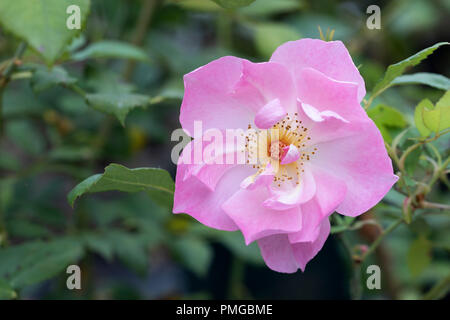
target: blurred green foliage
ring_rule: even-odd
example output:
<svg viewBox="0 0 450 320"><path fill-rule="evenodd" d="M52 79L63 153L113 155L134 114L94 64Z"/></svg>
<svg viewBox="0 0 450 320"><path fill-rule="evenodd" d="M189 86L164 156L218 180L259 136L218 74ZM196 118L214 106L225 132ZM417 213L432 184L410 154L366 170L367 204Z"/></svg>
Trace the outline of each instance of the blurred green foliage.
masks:
<svg viewBox="0 0 450 320"><path fill-rule="evenodd" d="M375 1L289 0L53 0L41 1L13 0L0 3L0 299L31 298L209 298L213 297L246 298L254 297L279 298L279 292L270 288L263 292L245 286L252 281L248 271L264 268L256 244L246 247L240 234L208 229L188 217L171 215L171 193L173 183L166 170L173 176L176 169L170 159L170 132L179 126L178 116L183 90L182 78L184 74L223 55L233 55L257 61L267 60L275 48L284 42L304 37L320 38L318 28L334 32L334 38L345 43L365 80L368 92L364 105L381 132L401 179L381 203L360 218L336 218L332 232L350 244L350 252L340 251L341 259L356 276L363 287L365 282L364 266L372 262L382 266L384 283L381 292L363 291L363 297L418 298L436 284L426 298L442 297L449 286L450 263L449 212L449 139L444 134L449 126L449 46L443 45L449 38L448 16L450 5L446 0L381 1L382 30L366 29L366 8ZM335 295L327 295L320 291L333 290L333 283L305 293L300 284L284 297L349 297L350 288L344 288ZM79 263L83 271L83 291L69 291L66 287L66 266ZM66 7L72 3L80 6L82 31L66 29ZM391 222L395 231L388 234L373 255L365 257L361 245L372 243ZM213 279L217 271L227 284L224 294L218 294L201 284L204 279ZM114 191L80 198L72 209L65 199L72 189L69 202L85 193L113 190L144 193L122 194ZM307 271L300 280L331 272L320 256L316 271ZM131 189L115 180L132 181L143 178L144 184ZM224 256L229 269L212 269L213 262ZM420 62L412 74L403 74ZM443 209L432 207L430 203L441 204Z"/></svg>

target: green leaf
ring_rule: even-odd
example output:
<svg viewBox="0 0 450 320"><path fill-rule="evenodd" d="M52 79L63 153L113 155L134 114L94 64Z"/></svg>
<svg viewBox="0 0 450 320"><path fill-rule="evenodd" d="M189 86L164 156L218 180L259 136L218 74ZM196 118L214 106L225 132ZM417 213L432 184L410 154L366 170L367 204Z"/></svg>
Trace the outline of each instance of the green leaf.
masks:
<svg viewBox="0 0 450 320"><path fill-rule="evenodd" d="M143 275L147 272L149 260L149 255L145 244L142 238L137 235L120 231L112 231L108 235L113 243L115 252L120 260L128 267L135 271L137 274Z"/></svg>
<svg viewBox="0 0 450 320"><path fill-rule="evenodd" d="M0 277L8 279L11 287L18 289L47 280L57 275L67 268L68 265L75 264L81 259L83 252L81 244L74 238L63 238L50 242L32 242L7 248L0 251Z"/></svg>
<svg viewBox="0 0 450 320"><path fill-rule="evenodd" d="M4 280L0 279L0 300L8 300L17 298L17 294L14 290L9 283Z"/></svg>
<svg viewBox="0 0 450 320"><path fill-rule="evenodd" d="M7 31L24 40L37 52L43 57L47 64L51 65L62 53L65 46L82 31L80 29L69 30L66 25L66 21L70 15L65 12L70 5L77 5L80 9L81 26L85 25L90 8L90 0L49 0L41 1L19 0L13 1L0 1L0 23Z"/></svg>
<svg viewBox="0 0 450 320"><path fill-rule="evenodd" d="M232 9L247 6L256 0L211 0L213 1L222 7L228 9Z"/></svg>
<svg viewBox="0 0 450 320"><path fill-rule="evenodd" d="M64 85L76 83L77 80L69 75L65 69L60 66L56 66L50 69L44 66L40 65L36 65L33 67L35 71L31 80L31 86L35 92L40 92L50 88L57 85Z"/></svg>
<svg viewBox="0 0 450 320"><path fill-rule="evenodd" d="M439 101L437 102L435 107L430 109L424 107L422 115L424 123L426 127L433 131L437 133L450 127L450 91L447 91Z"/></svg>
<svg viewBox="0 0 450 320"><path fill-rule="evenodd" d="M7 229L10 236L14 237L18 237L26 239L33 239L47 237L51 235L48 229L41 225L33 222L22 219L15 219L11 219L11 220L7 222Z"/></svg>
<svg viewBox="0 0 450 320"><path fill-rule="evenodd" d="M174 183L168 172L162 169L154 168L147 168L129 169L123 166L116 164L112 164L105 168L105 173L95 175L88 178L75 187L68 195L68 201L72 207L76 199L81 196L87 193L92 193L116 190L124 192L140 192L144 191L148 193L151 198L156 202L170 207L172 205L174 188Z"/></svg>
<svg viewBox="0 0 450 320"><path fill-rule="evenodd" d="M175 253L180 259L184 265L199 276L205 276L209 268L212 258L212 251L209 245L205 242L197 238L187 236L180 239L178 239L172 243Z"/></svg>
<svg viewBox="0 0 450 320"><path fill-rule="evenodd" d="M45 141L43 136L36 125L32 121L19 119L20 120L9 121L6 125L6 129L7 135L15 145L19 147L26 152L33 155L41 155L45 148Z"/></svg>
<svg viewBox="0 0 450 320"><path fill-rule="evenodd" d="M97 93L95 94L87 94L85 98L88 104L93 108L100 111L116 116L123 126L124 126L126 117L131 110L137 107L146 107L152 103L151 97L145 95L129 93Z"/></svg>
<svg viewBox="0 0 450 320"><path fill-rule="evenodd" d="M439 74L429 73L424 72L422 73L418 73L400 76L396 78L392 81L392 85L409 84L422 84L430 86L438 89L445 90L450 90L450 79L444 76Z"/></svg>
<svg viewBox="0 0 450 320"><path fill-rule="evenodd" d="M413 177L414 177L414 173L419 162L423 149L422 147L418 147L409 154L404 163L406 172ZM404 179L404 180L409 187L413 187L415 186L416 182L406 175L405 174ZM401 146L405 150L409 147L416 143L410 140L408 140Z"/></svg>
<svg viewBox="0 0 450 320"><path fill-rule="evenodd" d="M431 134L431 130L425 125L423 115L425 111L425 110L429 110L434 108L433 104L430 100L426 99L424 99L416 106L414 114L414 119L416 127L421 135L423 137L427 137Z"/></svg>
<svg viewBox="0 0 450 320"><path fill-rule="evenodd" d="M259 23L253 26L255 31L255 40L256 46L261 55L266 58L270 57L276 48L287 41L296 40L300 39L301 35L298 31L284 24L278 23Z"/></svg>
<svg viewBox="0 0 450 320"><path fill-rule="evenodd" d="M408 58L397 63L389 66L382 80L379 82L377 84L373 90L372 96L376 96L391 86L393 80L404 73L407 68L417 65L431 54L438 48L443 45L447 45L450 44L449 42L440 42L417 53L413 55Z"/></svg>
<svg viewBox="0 0 450 320"><path fill-rule="evenodd" d="M105 260L110 261L112 260L114 252L114 247L112 242L107 238L104 235L92 233L86 233L81 236L81 240L84 242L86 247L93 252L97 253L105 259Z"/></svg>
<svg viewBox="0 0 450 320"><path fill-rule="evenodd" d="M141 61L148 61L148 56L145 51L133 45L129 44L125 42L115 41L100 41L90 45L86 48L80 51L73 54L71 59L78 61L89 59L98 58L114 58L129 59Z"/></svg>
<svg viewBox="0 0 450 320"><path fill-rule="evenodd" d="M407 259L407 264L410 271L413 277L417 277L430 265L431 261L431 255L432 243L428 240L421 234L417 239L413 241L409 249Z"/></svg>
<svg viewBox="0 0 450 320"><path fill-rule="evenodd" d="M389 128L403 128L407 126L407 123L402 113L395 109L391 107L386 105L380 104L373 108L372 108L367 111L368 116L372 119L379 129L385 141L389 143L393 140L389 132Z"/></svg>
<svg viewBox="0 0 450 320"><path fill-rule="evenodd" d="M446 91L446 92L436 104L435 106L427 99L422 100L416 107L414 117L416 126L420 133L422 137L427 137L433 132L437 133L450 127L450 91Z"/></svg>

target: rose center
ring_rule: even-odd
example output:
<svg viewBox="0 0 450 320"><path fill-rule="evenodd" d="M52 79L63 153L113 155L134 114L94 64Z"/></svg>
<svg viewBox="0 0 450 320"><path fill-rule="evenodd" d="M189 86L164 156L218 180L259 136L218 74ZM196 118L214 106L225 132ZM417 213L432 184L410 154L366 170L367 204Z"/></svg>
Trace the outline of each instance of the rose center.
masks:
<svg viewBox="0 0 450 320"><path fill-rule="evenodd" d="M251 124L247 125L249 130L245 136L246 142L245 146L248 158L247 163L252 165L257 171L254 175L258 175L265 171L266 166L270 163L275 173L273 181L275 186L281 187L283 183L292 183L296 185L300 184L301 173L304 172L304 166L306 162L310 161L311 157L315 155L317 148L311 146L310 143L309 131L298 118L298 113L291 115L287 114L285 118L279 121L267 130L253 129ZM284 157L288 154L286 148L292 145L300 152L297 159L290 162L286 162L282 164ZM258 148L264 146L263 150Z"/></svg>
<svg viewBox="0 0 450 320"><path fill-rule="evenodd" d="M268 152L269 157L270 157L275 160L281 160L283 155L284 151L283 149L288 146L287 144L281 141L274 141L273 143L272 141L269 147Z"/></svg>

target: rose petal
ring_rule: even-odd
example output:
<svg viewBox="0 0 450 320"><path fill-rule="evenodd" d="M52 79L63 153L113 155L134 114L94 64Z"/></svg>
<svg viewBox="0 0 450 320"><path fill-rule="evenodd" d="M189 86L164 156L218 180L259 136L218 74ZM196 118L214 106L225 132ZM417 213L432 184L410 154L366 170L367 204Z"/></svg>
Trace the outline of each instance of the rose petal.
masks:
<svg viewBox="0 0 450 320"><path fill-rule="evenodd" d="M228 56L213 61L204 66L199 68L184 76L185 92L180 112L180 121L184 130L193 137L194 131L194 121L202 121L202 126L205 131L212 128L223 129L233 129L238 128L246 130L249 123L253 125L255 114L271 100L278 99L287 112L296 108L296 98L293 80L288 70L282 65L275 63L253 63L247 60Z"/></svg>
<svg viewBox="0 0 450 320"><path fill-rule="evenodd" d="M357 91L358 87L355 83L338 81L328 77L322 73L314 69L308 68L304 68L300 73L295 75L295 80L297 87L297 91L298 97L302 103L312 106L320 112L327 111L331 111L348 121L358 120L366 117L366 113L359 103L357 96Z"/></svg>
<svg viewBox="0 0 450 320"><path fill-rule="evenodd" d="M267 188L256 188L253 190L242 189L236 193L227 201L221 207L236 224L242 232L244 236L246 245L260 238L275 234L295 232L300 230L301 226L301 215L299 207L288 209L290 210L278 211L263 206L263 202L269 195Z"/></svg>
<svg viewBox="0 0 450 320"><path fill-rule="evenodd" d="M305 166L304 172L301 177L300 184L298 185L291 183L287 181L280 189L276 189L272 188L271 191L272 196L264 201L264 206L270 208L277 210L284 210L295 207L310 200L316 192L316 187L314 179L310 170Z"/></svg>
<svg viewBox="0 0 450 320"><path fill-rule="evenodd" d="M286 116L286 111L281 105L279 99L275 99L270 101L262 108L258 111L255 117L254 121L257 127L261 129L267 129L271 127Z"/></svg>
<svg viewBox="0 0 450 320"><path fill-rule="evenodd" d="M330 232L330 223L328 219L324 219L319 228L319 231L317 237L314 241L310 242L304 242L296 243L292 245L293 254L301 270L304 271L308 262L317 255L317 254L322 248Z"/></svg>
<svg viewBox="0 0 450 320"><path fill-rule="evenodd" d="M346 187L345 182L340 180L330 173L318 168L311 167L316 185L316 194L311 200L301 205L302 217L302 229L298 232L289 234L289 241L292 243L314 241L318 236L320 226L323 220L328 218L336 209L344 199L346 194Z"/></svg>
<svg viewBox="0 0 450 320"><path fill-rule="evenodd" d="M237 166L225 172L217 184L214 191L198 179L196 176L192 175L186 179L182 179L185 175L187 167L186 165L179 165L177 171L173 213L185 213L190 215L205 225L214 228L221 230L233 231L238 229L236 225L222 209L221 205L231 197L235 192L239 190L241 181L251 174L254 170L246 166Z"/></svg>
<svg viewBox="0 0 450 320"><path fill-rule="evenodd" d="M278 272L287 273L293 273L297 271L299 267L297 260L295 259L293 250L291 244L289 243L288 236L283 234L278 234L270 236L258 240L258 244L260 248L261 254L267 266L271 269Z"/></svg>
<svg viewBox="0 0 450 320"><path fill-rule="evenodd" d="M344 44L340 41L324 41L317 39L302 39L300 40L287 42L276 49L270 60L271 61L283 64L294 75L298 75L303 68L310 67L319 71L335 80L356 83L358 87L357 93L358 103L362 100L365 95L365 86L364 81L355 65Z"/></svg>
<svg viewBox="0 0 450 320"><path fill-rule="evenodd" d="M247 189L252 190L257 187L260 186L268 186L273 182L274 172L273 168L269 162L263 172L259 174L255 174L246 178L241 184L240 187L244 189Z"/></svg>
<svg viewBox="0 0 450 320"><path fill-rule="evenodd" d="M392 162L387 153L382 136L372 120L368 119L363 122L355 122L351 124L353 132L358 133L353 135L321 143L317 145L317 154L312 161L313 165L325 169L346 183L347 190L346 197L336 210L338 212L345 215L356 216L365 212L378 203L385 195L399 178L393 174Z"/></svg>
<svg viewBox="0 0 450 320"><path fill-rule="evenodd" d="M283 156L281 160L280 164L285 165L283 164L288 164L296 161L299 159L301 154L300 153L298 149L295 145L292 144L284 148L283 149Z"/></svg>

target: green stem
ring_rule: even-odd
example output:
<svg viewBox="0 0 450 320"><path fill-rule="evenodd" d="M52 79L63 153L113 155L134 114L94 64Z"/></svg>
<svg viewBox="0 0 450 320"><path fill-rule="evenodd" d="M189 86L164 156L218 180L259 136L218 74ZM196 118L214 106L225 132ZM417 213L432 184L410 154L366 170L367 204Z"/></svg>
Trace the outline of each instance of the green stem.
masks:
<svg viewBox="0 0 450 320"><path fill-rule="evenodd" d="M372 93L370 97L367 101L364 106L364 109L368 109L376 97L378 96L386 90L391 87L391 85L385 86L387 87L382 88L376 92Z"/></svg>
<svg viewBox="0 0 450 320"><path fill-rule="evenodd" d="M21 42L15 54L12 58L8 66L7 66L2 74L2 78L6 79L7 81L14 71L17 65L16 66L16 61L21 59L27 47L27 45L25 42ZM6 83L2 83L2 87L6 86Z"/></svg>
<svg viewBox="0 0 450 320"><path fill-rule="evenodd" d="M424 142L420 142L418 143L413 145L407 148L405 152L403 153L398 162L399 169L403 172L404 172L404 164L406 159L413 151L419 147L424 144Z"/></svg>
<svg viewBox="0 0 450 320"><path fill-rule="evenodd" d="M233 257L230 275L230 282L228 296L232 299L243 299L245 294L243 285L245 266L244 262L238 257Z"/></svg>
<svg viewBox="0 0 450 320"><path fill-rule="evenodd" d="M75 93L78 94L85 99L87 94L82 88L74 84L67 84L63 86L71 90Z"/></svg>
<svg viewBox="0 0 450 320"><path fill-rule="evenodd" d="M220 13L217 19L217 37L219 41L224 48L231 49L232 47L232 19L230 13L225 11Z"/></svg>
<svg viewBox="0 0 450 320"><path fill-rule="evenodd" d="M438 139L440 137L450 132L450 130L446 130L439 133L438 133L433 137L426 139L415 144L406 149L406 150L402 155L399 160L399 166L400 170L404 171L404 165L405 161L409 154L422 145L433 141Z"/></svg>
<svg viewBox="0 0 450 320"><path fill-rule="evenodd" d="M132 43L136 46L140 47L143 43L152 19L153 14L157 5L160 0L143 0L143 2L139 17L134 32L134 37ZM136 61L132 60L129 60L126 65L123 74L123 78L127 81L130 79L136 66Z"/></svg>
<svg viewBox="0 0 450 320"><path fill-rule="evenodd" d="M449 157L441 164L439 169L435 171L432 177L428 183L429 188L431 191L431 188L434 184L442 175L445 171L447 167L450 162L450 157Z"/></svg>
<svg viewBox="0 0 450 320"><path fill-rule="evenodd" d="M374 252L386 236L396 229L398 226L404 222L403 218L400 218L392 223L388 228L384 230L380 236L374 241L364 255L362 259L364 261L368 256Z"/></svg>
<svg viewBox="0 0 450 320"><path fill-rule="evenodd" d="M423 296L423 300L434 300L442 298L447 292L450 288L450 275L449 275L443 279L436 284L430 291Z"/></svg>
<svg viewBox="0 0 450 320"><path fill-rule="evenodd" d="M443 204L430 202L424 201L422 201L421 204L423 208L432 209L449 210L450 210L450 205Z"/></svg>

